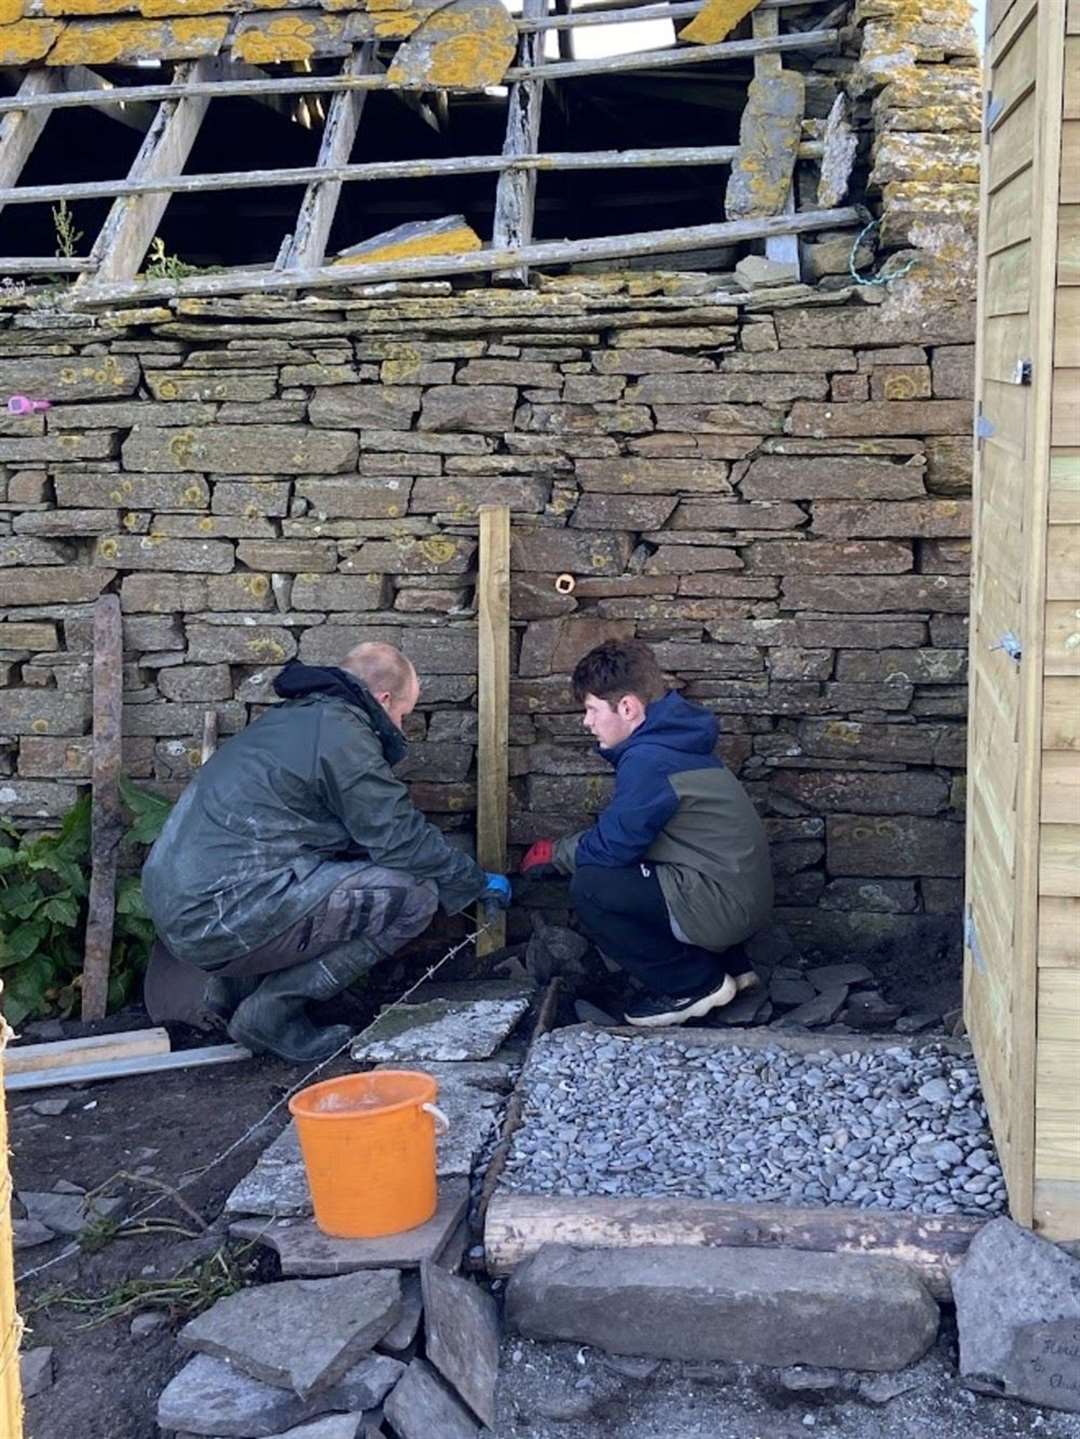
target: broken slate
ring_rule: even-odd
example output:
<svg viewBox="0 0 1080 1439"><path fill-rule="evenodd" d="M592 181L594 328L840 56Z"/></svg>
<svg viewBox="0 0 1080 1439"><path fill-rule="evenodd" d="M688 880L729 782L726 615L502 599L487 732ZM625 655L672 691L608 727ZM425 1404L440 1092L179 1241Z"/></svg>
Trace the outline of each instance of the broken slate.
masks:
<svg viewBox="0 0 1080 1439"><path fill-rule="evenodd" d="M404 1377L389 1396L385 1406L386 1417L401 1439L473 1439L479 1439L479 1429L469 1412L445 1386L430 1366L421 1359L415 1359L409 1366Z"/></svg>
<svg viewBox="0 0 1080 1439"><path fill-rule="evenodd" d="M1004 1217L991 1221L976 1235L952 1280L959 1335L961 1379L971 1388L1080 1414L1080 1261Z"/></svg>
<svg viewBox="0 0 1080 1439"><path fill-rule="evenodd" d="M227 1360L239 1371L265 1383L290 1388L303 1398L336 1383L375 1346L400 1315L402 1305L400 1279L397 1270L368 1270L322 1280L301 1279L244 1289L218 1301L214 1306L189 1322L177 1335L182 1349Z"/></svg>
<svg viewBox="0 0 1080 1439"><path fill-rule="evenodd" d="M53 1357L54 1352L52 1346L41 1346L20 1354L20 1380L23 1397L29 1399L37 1396L52 1387L54 1380Z"/></svg>
<svg viewBox="0 0 1080 1439"><path fill-rule="evenodd" d="M490 986L497 996L464 1000L436 998L417 1004L400 1006L383 1014L352 1049L353 1061L371 1063L480 1060L489 1058L510 1034L527 1010L532 990L496 983Z"/></svg>
<svg viewBox="0 0 1080 1439"><path fill-rule="evenodd" d="M351 1273L358 1270L385 1268L416 1268L425 1259L438 1259L454 1234L468 1204L469 1184L467 1179L455 1178L440 1183L437 1213L423 1225L401 1233L374 1239L340 1239L321 1234L312 1219L282 1219L268 1224L263 1217L236 1221L230 1227L230 1234L243 1239L255 1239L276 1251L280 1259L283 1277L327 1277Z"/></svg>
<svg viewBox="0 0 1080 1439"><path fill-rule="evenodd" d="M13 1231L14 1249L17 1251L34 1247L50 1242L56 1237L53 1231L39 1221L31 1219L14 1219L13 1224Z"/></svg>
<svg viewBox="0 0 1080 1439"><path fill-rule="evenodd" d="M380 1351L399 1357L409 1350L417 1337L423 1312L423 1304L420 1280L418 1274L410 1273L401 1275L401 1311L397 1320L378 1342L377 1347Z"/></svg>
<svg viewBox="0 0 1080 1439"><path fill-rule="evenodd" d="M36 1220L58 1235L77 1236L89 1225L104 1220L119 1220L126 1206L122 1198L101 1198L87 1199L83 1193L21 1192L17 1196L24 1206L29 1219Z"/></svg>
<svg viewBox="0 0 1080 1439"><path fill-rule="evenodd" d="M365 1427L366 1415L361 1412L347 1414L326 1415L309 1423L305 1423L280 1434L267 1436L267 1439L365 1439L365 1433L371 1433ZM187 1434L177 1434L174 1439L198 1439L198 1436Z"/></svg>
<svg viewBox="0 0 1080 1439"><path fill-rule="evenodd" d="M397 1382L405 1366L384 1355L369 1356L348 1372L339 1383L305 1400L289 1390L268 1385L248 1377L223 1360L202 1354L195 1356L169 1383L159 1401L157 1419L160 1428L220 1439L268 1439L316 1417L335 1411L351 1414L376 1407Z"/></svg>
<svg viewBox="0 0 1080 1439"><path fill-rule="evenodd" d="M829 988L819 993L812 999L788 1011L776 1025L777 1029L792 1026L812 1026L830 1023L836 1016L844 1005L849 991L845 985Z"/></svg>
<svg viewBox="0 0 1080 1439"><path fill-rule="evenodd" d="M494 1299L474 1283L451 1275L437 1265L428 1263L421 1266L427 1358L486 1426L495 1427L495 1391L498 1374L499 1348L499 1326Z"/></svg>
<svg viewBox="0 0 1080 1439"><path fill-rule="evenodd" d="M819 993L839 986L851 987L871 982L874 978L873 972L861 963L839 963L812 968L806 971L806 977Z"/></svg>

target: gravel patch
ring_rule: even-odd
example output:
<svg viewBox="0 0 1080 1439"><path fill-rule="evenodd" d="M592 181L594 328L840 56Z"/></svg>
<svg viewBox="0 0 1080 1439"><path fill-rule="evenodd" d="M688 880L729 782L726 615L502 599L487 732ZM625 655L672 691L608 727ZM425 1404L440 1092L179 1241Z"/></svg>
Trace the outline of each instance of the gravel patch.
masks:
<svg viewBox="0 0 1080 1439"><path fill-rule="evenodd" d="M677 1196L814 1206L832 1203L858 1208L992 1216L1005 1210L1005 1189L972 1058L960 1058L933 1044L915 1051L903 1046L840 1054L823 1047L805 1055L776 1046L706 1048L673 1040L558 1031L539 1040L527 1067L525 1110L501 1179L501 1187L535 1193L645 1197Z"/></svg>

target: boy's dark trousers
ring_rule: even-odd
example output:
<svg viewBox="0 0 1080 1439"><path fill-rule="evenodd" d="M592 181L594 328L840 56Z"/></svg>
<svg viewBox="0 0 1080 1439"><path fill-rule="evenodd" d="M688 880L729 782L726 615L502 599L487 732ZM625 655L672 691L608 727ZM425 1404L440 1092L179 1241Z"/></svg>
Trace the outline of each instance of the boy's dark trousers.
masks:
<svg viewBox="0 0 1080 1439"><path fill-rule="evenodd" d="M670 917L654 865L641 863L623 867L578 866L570 882L570 899L584 933L602 953L656 994L687 995L721 983L725 973L740 974L750 967L740 947L723 954L681 941L672 933Z"/></svg>

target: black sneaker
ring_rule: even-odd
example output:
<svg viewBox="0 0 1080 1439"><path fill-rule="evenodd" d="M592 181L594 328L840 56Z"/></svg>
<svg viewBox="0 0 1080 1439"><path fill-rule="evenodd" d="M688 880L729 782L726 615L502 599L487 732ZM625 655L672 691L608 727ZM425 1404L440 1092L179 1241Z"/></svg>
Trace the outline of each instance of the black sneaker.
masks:
<svg viewBox="0 0 1080 1439"><path fill-rule="evenodd" d="M692 1019L701 1019L713 1009L727 1005L735 998L737 991L736 981L726 973L719 984L713 983L703 991L683 996L647 994L625 1006L625 1018L629 1024L640 1027L662 1027L682 1024Z"/></svg>

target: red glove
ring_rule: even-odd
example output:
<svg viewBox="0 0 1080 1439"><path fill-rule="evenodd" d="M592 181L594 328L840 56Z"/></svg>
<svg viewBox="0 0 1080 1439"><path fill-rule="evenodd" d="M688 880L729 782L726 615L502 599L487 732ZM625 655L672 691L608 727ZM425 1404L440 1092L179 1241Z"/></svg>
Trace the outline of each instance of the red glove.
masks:
<svg viewBox="0 0 1080 1439"><path fill-rule="evenodd" d="M535 842L528 850L521 861L520 872L524 874L539 866L552 866L554 861L554 842L550 839L542 839Z"/></svg>

